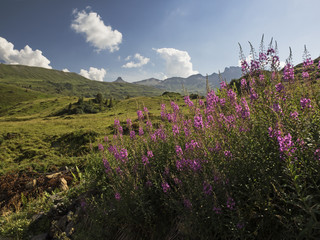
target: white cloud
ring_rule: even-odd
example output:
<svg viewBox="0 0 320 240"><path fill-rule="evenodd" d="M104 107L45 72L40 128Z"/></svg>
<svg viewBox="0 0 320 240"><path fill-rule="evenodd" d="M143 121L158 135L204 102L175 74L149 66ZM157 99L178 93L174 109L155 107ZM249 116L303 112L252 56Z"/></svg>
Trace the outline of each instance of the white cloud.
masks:
<svg viewBox="0 0 320 240"><path fill-rule="evenodd" d="M191 57L189 56L188 52L179 50L172 48L163 48L159 49L153 49L159 53L162 58L166 61L166 76L169 77L187 77L191 75L199 73L197 72L199 71L194 71L193 68L191 61Z"/></svg>
<svg viewBox="0 0 320 240"><path fill-rule="evenodd" d="M142 56L138 53L136 53L134 57L134 59L137 61L132 61L128 62L124 65L121 67L126 68L137 68L147 64L150 60L151 59ZM124 60L129 61L131 58L131 56L129 56Z"/></svg>
<svg viewBox="0 0 320 240"><path fill-rule="evenodd" d="M65 68L61 70L64 72L71 72L66 68Z"/></svg>
<svg viewBox="0 0 320 240"><path fill-rule="evenodd" d="M0 59L4 61L8 64L18 64L30 66L34 66L46 68L51 69L50 62L47 58L42 55L42 51L38 50L38 49L33 51L32 48L31 48L27 45L22 49L20 51L16 49L14 49L14 45L10 42L9 42L4 38L0 37Z"/></svg>
<svg viewBox="0 0 320 240"><path fill-rule="evenodd" d="M76 8L73 12L75 17L70 27L78 33L82 33L86 36L86 41L90 43L94 47L95 47L98 52L107 49L111 52L119 50L119 45L122 41L122 33L117 30L112 30L112 26L106 26L99 15L95 12L87 12L84 10L79 12ZM89 8L86 9L89 10Z"/></svg>
<svg viewBox="0 0 320 240"><path fill-rule="evenodd" d="M106 74L106 70L102 68L100 69L95 68L90 66L89 71L82 69L80 71L80 75L82 75L82 76L92 80L103 81L104 78Z"/></svg>

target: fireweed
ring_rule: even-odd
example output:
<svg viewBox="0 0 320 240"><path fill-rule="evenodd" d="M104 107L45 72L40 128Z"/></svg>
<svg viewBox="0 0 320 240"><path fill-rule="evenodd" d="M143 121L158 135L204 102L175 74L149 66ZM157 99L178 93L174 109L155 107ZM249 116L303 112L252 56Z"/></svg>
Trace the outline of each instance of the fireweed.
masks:
<svg viewBox="0 0 320 240"><path fill-rule="evenodd" d="M312 86L303 83L305 76L300 79L294 73L294 67L289 62L281 72L276 72L280 61L271 42L267 52L259 52L259 59L254 59L249 64L242 58L241 64L244 75L239 81L240 93L236 89L222 82L219 90L208 92L205 101L192 100L187 95L183 98L185 105L178 105L176 101L171 101L170 106L161 105L161 122L153 125L147 108L136 111L140 128L132 129L132 120L128 119L127 124L130 131L124 134L119 121L115 120L116 135L113 141L107 141L99 147L101 158L96 164L95 180L96 188L103 192L99 207L101 216L108 231L117 231L122 223L142 238L163 238L173 230L182 236L193 239L207 238L217 236L221 239L244 239L267 238L284 239L298 236L302 238L311 238L319 235L319 210L320 132L319 99L311 88L319 89L319 82ZM304 64L305 72L318 71L317 67L312 68L316 63L307 58Z"/></svg>

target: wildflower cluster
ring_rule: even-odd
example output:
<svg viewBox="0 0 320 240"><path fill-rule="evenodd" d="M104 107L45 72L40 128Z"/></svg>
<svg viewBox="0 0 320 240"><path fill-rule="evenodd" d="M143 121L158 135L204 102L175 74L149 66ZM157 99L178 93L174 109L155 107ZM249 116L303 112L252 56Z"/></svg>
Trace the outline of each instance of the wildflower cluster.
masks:
<svg viewBox="0 0 320 240"><path fill-rule="evenodd" d="M290 212L302 212L300 202L313 192L299 188L304 184L317 184L312 180L320 170L320 157L319 140L316 134L312 135L308 131L320 131L319 109L314 107L317 103L314 99L313 91L293 91L289 81L294 85L294 68L289 62L284 69L282 78L276 71L279 66L279 60L276 48L270 46L266 52L260 47L259 59L251 61L250 65L244 60L240 61L243 71L253 73L239 80L241 94L224 82L221 83L219 91L210 91L204 100L192 101L188 95L181 99L185 105L179 105L177 101L171 101L169 105L161 104L160 120L156 124L149 118L149 109L137 110L138 128L132 128L132 120L127 119L128 136L124 136L119 119L114 122L115 132L114 141L106 141L106 146L100 144L99 149L103 159L99 162L102 172L96 176L105 192L108 211L104 210L109 217L137 220L125 224L152 235L160 223L166 223L169 231L174 224L185 226L178 230L194 239L203 231L214 236L217 232L221 239L243 236L250 237L251 232L258 232L262 229L273 229L274 225L283 230L281 234L299 224L295 222L288 228L282 224L297 220L292 218L286 204L290 201ZM311 208L305 208L301 218L308 219L312 217ZM268 63L274 74L266 74L264 68ZM309 220L299 222L301 228L307 229ZM292 237L300 233L295 230L291 231ZM283 193L287 188L290 194ZM310 66L309 59L305 66ZM161 213L161 220L156 216ZM280 238L284 235L273 235ZM293 198L301 196L299 200Z"/></svg>

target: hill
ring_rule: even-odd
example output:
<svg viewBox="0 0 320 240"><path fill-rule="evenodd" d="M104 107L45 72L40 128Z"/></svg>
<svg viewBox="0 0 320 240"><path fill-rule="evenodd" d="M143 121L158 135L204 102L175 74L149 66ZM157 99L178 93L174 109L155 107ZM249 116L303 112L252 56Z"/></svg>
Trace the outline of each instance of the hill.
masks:
<svg viewBox="0 0 320 240"><path fill-rule="evenodd" d="M186 78L178 77L174 77L168 78L162 81L154 78L152 78L136 82L135 84L147 86L151 86L168 91L179 92L183 92L183 87L189 93L193 93L206 94L206 76L199 74L195 74L197 75L192 75ZM241 75L241 67L226 67L224 71L219 75L218 73L214 73L208 76L209 85L213 89L218 88L221 80L229 82L233 79L238 79Z"/></svg>
<svg viewBox="0 0 320 240"><path fill-rule="evenodd" d="M123 82L115 82L111 83L107 82L102 82L90 80L75 73L66 72L49 69L19 65L12 65L0 64L0 84L4 84L38 92L50 95L77 96L92 97L99 93L100 93L105 97L111 97L117 99L122 99L128 96L132 97L139 96L154 96L161 95L162 91L152 87L144 86Z"/></svg>

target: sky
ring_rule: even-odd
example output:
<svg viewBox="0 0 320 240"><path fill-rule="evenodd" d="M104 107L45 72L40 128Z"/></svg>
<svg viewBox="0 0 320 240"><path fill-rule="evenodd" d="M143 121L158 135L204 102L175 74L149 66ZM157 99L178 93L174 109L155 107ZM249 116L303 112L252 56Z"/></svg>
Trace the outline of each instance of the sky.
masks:
<svg viewBox="0 0 320 240"><path fill-rule="evenodd" d="M78 73L92 80L112 82L120 77L129 82L152 78L165 79L171 77L186 77L199 73L203 75L221 71L230 66L237 66L239 61L239 42L247 57L250 52L249 40L258 52L261 38L264 33L265 46L267 47L272 37L277 41L280 59L284 61L289 55L289 47L293 48L293 64L301 63L305 44L313 59L320 55L320 31L318 25L320 4L319 0L197 0L0 0L0 63L37 66Z"/></svg>

